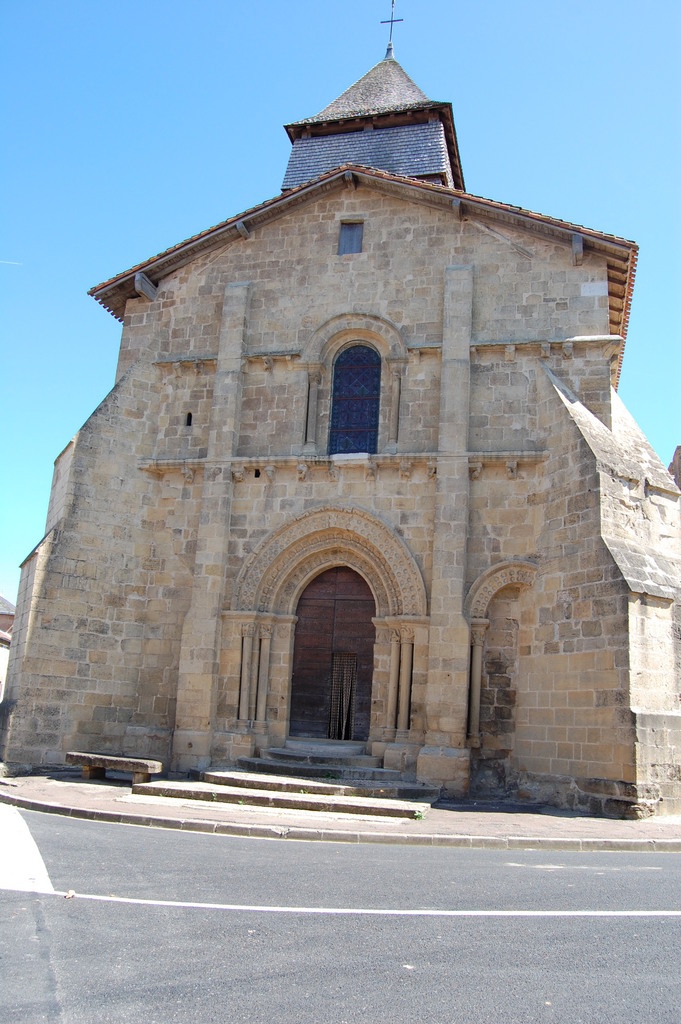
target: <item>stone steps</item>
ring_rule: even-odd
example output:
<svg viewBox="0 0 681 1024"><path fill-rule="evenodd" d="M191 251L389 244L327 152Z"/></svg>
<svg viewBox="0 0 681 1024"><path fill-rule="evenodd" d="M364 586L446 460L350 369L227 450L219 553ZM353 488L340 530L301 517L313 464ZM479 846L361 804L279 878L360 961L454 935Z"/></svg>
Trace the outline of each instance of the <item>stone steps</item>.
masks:
<svg viewBox="0 0 681 1024"><path fill-rule="evenodd" d="M261 757L243 757L238 759L239 770L217 768L205 771L199 781L156 781L132 786L134 794L285 809L419 819L439 797L439 789L404 780L398 771L383 769L380 758L367 756L365 743L319 739L293 738L285 740L285 746L264 751Z"/></svg>
<svg viewBox="0 0 681 1024"><path fill-rule="evenodd" d="M297 751L307 754L316 752L332 754L336 757L342 758L346 756L361 755L366 754L366 743L362 741L353 741L326 739L315 739L303 737L287 737L283 746L290 751Z"/></svg>
<svg viewBox="0 0 681 1024"><path fill-rule="evenodd" d="M344 766L372 768L382 766L382 759L361 753L339 752L326 749L326 747L321 745L316 749L290 748L288 745L282 748L271 748L260 755L263 760L289 761L304 764L314 764L323 766L340 764Z"/></svg>
<svg viewBox="0 0 681 1024"><path fill-rule="evenodd" d="M132 790L134 795L171 797L178 799L237 804L249 806L386 817L396 817L417 820L423 817L430 808L430 803L404 800L320 792L295 792L285 786L283 790L259 788L258 775L252 777L253 788L236 785L186 781L155 781L133 785ZM305 780L301 780L300 790L309 788ZM234 773L224 772L223 776L229 776ZM224 782L232 781L224 777Z"/></svg>
<svg viewBox="0 0 681 1024"><path fill-rule="evenodd" d="M382 768L382 758L367 755L365 742L302 738L287 738L283 747L271 748L262 752L260 757L240 757L236 763L243 774L272 775L282 783L288 776L310 787L310 780L326 785L334 784L350 792L354 790L359 794L389 796L396 799L416 799L431 804L439 798L439 789L411 781L405 781L400 771Z"/></svg>
<svg viewBox="0 0 681 1024"><path fill-rule="evenodd" d="M354 780L347 783L331 783L312 778L266 774L254 772L226 770L211 770L203 773L203 781L211 784L226 785L248 789L254 786L260 790L300 793L301 789L310 794L350 796L359 796L370 798L407 800L416 800L430 804L439 798L439 789L415 782L403 782L395 771L388 774L392 777L397 775L397 779L384 780L381 785L371 781Z"/></svg>
<svg viewBox="0 0 681 1024"><path fill-rule="evenodd" d="M238 767L248 772L296 777L306 779L316 779L323 782L340 782L351 785L355 782L367 782L388 783L401 781L401 775L398 771L381 768L350 765L337 761L321 762L271 758L241 757L237 760Z"/></svg>

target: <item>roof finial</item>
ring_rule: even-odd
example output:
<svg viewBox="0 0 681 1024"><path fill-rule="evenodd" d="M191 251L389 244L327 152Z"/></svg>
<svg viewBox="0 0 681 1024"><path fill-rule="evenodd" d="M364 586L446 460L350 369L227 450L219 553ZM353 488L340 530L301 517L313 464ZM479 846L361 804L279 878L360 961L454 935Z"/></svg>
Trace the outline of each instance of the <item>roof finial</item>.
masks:
<svg viewBox="0 0 681 1024"><path fill-rule="evenodd" d="M392 0L391 13L391 18L388 20L381 21L381 24L390 24L390 30L388 46L386 52L385 59L394 59L394 52L392 40L393 27L396 22L404 22L402 18L397 19L394 17L395 5L395 0Z"/></svg>

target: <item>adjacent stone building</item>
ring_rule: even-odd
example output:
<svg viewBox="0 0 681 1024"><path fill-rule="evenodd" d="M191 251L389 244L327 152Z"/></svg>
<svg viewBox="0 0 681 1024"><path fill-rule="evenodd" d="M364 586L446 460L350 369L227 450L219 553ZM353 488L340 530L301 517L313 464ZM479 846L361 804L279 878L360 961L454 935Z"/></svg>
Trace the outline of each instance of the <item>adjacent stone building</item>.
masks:
<svg viewBox="0 0 681 1024"><path fill-rule="evenodd" d="M672 460L668 468L678 487L681 486L681 446L677 446L674 453Z"/></svg>
<svg viewBox="0 0 681 1024"><path fill-rule="evenodd" d="M624 814L681 810L680 618L681 542L678 488L616 395L638 251L632 242L466 193L450 104L430 101L388 51L387 57L319 115L286 126L293 147L281 194L93 288L92 295L124 324L116 385L57 460L45 537L24 563L12 653L2 753L7 763L61 764L68 749L152 755L177 772L229 764L297 737L360 741L386 765L457 795L508 794Z"/></svg>
<svg viewBox="0 0 681 1024"><path fill-rule="evenodd" d="M15 610L15 606L0 595L0 703L3 698L9 658L9 651L11 640L11 636Z"/></svg>

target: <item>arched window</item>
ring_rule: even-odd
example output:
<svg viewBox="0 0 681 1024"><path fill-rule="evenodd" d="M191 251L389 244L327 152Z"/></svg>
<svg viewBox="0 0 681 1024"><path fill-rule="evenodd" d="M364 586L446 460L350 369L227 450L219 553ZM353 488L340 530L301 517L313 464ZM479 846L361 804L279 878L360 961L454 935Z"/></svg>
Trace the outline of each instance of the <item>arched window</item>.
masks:
<svg viewBox="0 0 681 1024"><path fill-rule="evenodd" d="M342 351L334 364L331 420L329 442L329 454L346 453L376 453L378 439L381 362L380 356L374 349L367 346L356 345Z"/></svg>

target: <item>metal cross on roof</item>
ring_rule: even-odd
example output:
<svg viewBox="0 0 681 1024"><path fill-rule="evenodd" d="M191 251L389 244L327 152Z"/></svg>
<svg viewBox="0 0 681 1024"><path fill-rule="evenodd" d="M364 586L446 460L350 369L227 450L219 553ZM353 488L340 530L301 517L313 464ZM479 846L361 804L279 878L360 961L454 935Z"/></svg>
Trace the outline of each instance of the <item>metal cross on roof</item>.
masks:
<svg viewBox="0 0 681 1024"><path fill-rule="evenodd" d="M390 24L389 47L392 43L393 25L398 22L403 22L404 19L401 18L397 19L394 16L395 4L395 0L392 0L391 13L391 17L389 20L385 20L381 21L381 24Z"/></svg>

